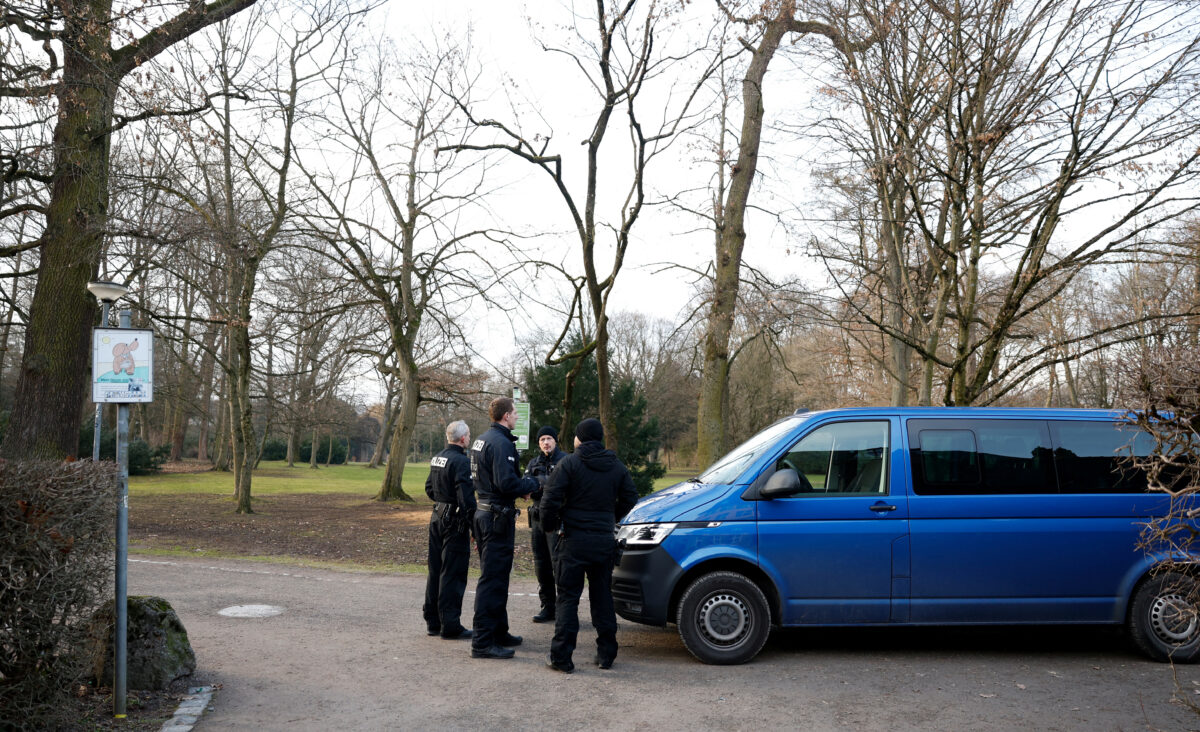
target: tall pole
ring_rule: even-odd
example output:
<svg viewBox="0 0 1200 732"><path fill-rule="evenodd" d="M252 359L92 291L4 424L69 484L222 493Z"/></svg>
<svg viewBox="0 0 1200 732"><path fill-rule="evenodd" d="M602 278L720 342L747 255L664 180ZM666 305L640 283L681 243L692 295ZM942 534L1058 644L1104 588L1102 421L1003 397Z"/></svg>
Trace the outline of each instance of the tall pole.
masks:
<svg viewBox="0 0 1200 732"><path fill-rule="evenodd" d="M95 404L95 415L93 445L93 462L98 462L100 458L100 450L102 419L102 401ZM102 300L102 317L100 323L100 327L107 327L111 303L109 300Z"/></svg>
<svg viewBox="0 0 1200 732"><path fill-rule="evenodd" d="M120 402L118 409L116 451L119 470L119 502L117 512L115 573L115 600L114 685L113 690L114 716L119 719L126 717L127 632L128 628L127 609L128 500L129 488L128 436L129 420L129 404ZM131 328L130 310L123 308L120 312L119 327L123 329Z"/></svg>

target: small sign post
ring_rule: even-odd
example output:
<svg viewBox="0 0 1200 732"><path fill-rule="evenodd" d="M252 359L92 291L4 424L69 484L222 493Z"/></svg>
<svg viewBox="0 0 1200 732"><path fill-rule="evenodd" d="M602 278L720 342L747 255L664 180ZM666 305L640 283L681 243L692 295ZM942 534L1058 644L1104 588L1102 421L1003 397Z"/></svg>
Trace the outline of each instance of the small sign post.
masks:
<svg viewBox="0 0 1200 732"><path fill-rule="evenodd" d="M529 449L530 415L530 406L529 402L521 401L521 390L517 387L513 387L513 398L517 416L516 424L513 429L513 433L517 440L516 444L519 451L523 451Z"/></svg>
<svg viewBox="0 0 1200 732"><path fill-rule="evenodd" d="M120 328L97 328L93 329L92 400L96 403L118 403L116 454L119 471L119 500L117 511L115 573L115 620L113 696L115 718L126 718L128 607L127 602L128 506L128 482L129 476L128 453L129 403L153 402L153 331L130 328L130 310L120 310Z"/></svg>

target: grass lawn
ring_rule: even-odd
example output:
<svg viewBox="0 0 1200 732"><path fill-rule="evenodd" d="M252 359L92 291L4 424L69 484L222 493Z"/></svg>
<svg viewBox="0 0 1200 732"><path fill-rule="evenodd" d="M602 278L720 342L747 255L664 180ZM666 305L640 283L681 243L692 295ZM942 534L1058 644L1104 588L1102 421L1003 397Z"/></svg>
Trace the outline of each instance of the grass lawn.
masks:
<svg viewBox="0 0 1200 732"><path fill-rule="evenodd" d="M252 485L252 496L265 496L290 493L352 493L372 497L378 492L385 472L383 468L369 469L362 463L321 467L315 470L306 464L290 467L283 461L264 461L254 473ZM198 473L166 473L130 477L130 491L132 495L156 495L186 493L232 494L234 481L233 473L210 471ZM408 463L405 468L402 487L413 499L427 501L424 491L424 482L428 474L428 463Z"/></svg>
<svg viewBox="0 0 1200 732"><path fill-rule="evenodd" d="M384 468L368 469L361 463L323 467L314 470L306 464L288 467L284 461L264 461L254 473L252 485L252 496L265 496L290 493L353 493L371 497L377 493L384 475ZM130 495L159 495L185 493L233 494L233 473L209 471L200 473L166 473L130 477ZM424 483L429 471L428 463L406 463L402 488L418 502L427 501L424 491ZM695 475L694 471L676 470L655 481L655 491L668 487Z"/></svg>
<svg viewBox="0 0 1200 732"><path fill-rule="evenodd" d="M384 475L384 469L367 469L362 463L314 469L305 464L289 468L282 462L264 462L252 479L253 514L235 514L231 472L177 472L188 467L175 464L162 474L131 477L130 536L133 550L172 556L234 557L270 561L297 561L308 566L337 566L378 571L422 571L426 556L430 502L423 492L428 463L406 464L403 487L414 502L374 500ZM527 575L533 571L526 516L518 518L514 563L516 574ZM675 471L656 482L656 489L672 485L693 475L688 471ZM528 502L517 502L525 510ZM472 554L472 567L478 563Z"/></svg>

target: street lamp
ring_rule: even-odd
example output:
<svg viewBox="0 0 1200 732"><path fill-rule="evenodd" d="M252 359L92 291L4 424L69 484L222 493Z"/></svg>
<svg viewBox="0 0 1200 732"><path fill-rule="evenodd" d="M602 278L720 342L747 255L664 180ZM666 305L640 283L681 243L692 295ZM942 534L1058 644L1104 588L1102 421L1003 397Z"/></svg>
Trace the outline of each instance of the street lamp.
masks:
<svg viewBox="0 0 1200 732"><path fill-rule="evenodd" d="M114 588L115 592L114 665L113 686L114 716L120 720L126 717L127 657L127 558L128 536L128 403L119 403L118 410L116 453L120 493L116 521L116 547ZM101 281L88 283L87 289L102 305L101 328L107 327L111 304L128 293L129 287L113 282ZM93 461L99 461L102 403L97 401L94 428ZM130 328L129 310L121 311L119 322L121 328Z"/></svg>
<svg viewBox="0 0 1200 732"><path fill-rule="evenodd" d="M108 323L110 308L113 303L128 293L129 288L118 283L107 281L88 282L87 289L101 304L102 308L101 327L106 327ZM102 412L102 403L96 403L93 445L93 462L99 462Z"/></svg>

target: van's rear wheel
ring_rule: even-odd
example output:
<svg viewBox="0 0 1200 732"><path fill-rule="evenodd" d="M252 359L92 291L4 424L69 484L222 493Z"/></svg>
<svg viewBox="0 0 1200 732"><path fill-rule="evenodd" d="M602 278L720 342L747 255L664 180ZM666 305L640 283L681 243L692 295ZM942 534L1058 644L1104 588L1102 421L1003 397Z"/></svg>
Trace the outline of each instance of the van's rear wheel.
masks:
<svg viewBox="0 0 1200 732"><path fill-rule="evenodd" d="M1197 603L1200 587L1195 578L1176 572L1166 572L1152 577L1142 584L1134 596L1129 614L1129 630L1131 638L1142 651L1155 660L1178 663L1193 663L1200 659L1200 607Z"/></svg>
<svg viewBox="0 0 1200 732"><path fill-rule="evenodd" d="M770 629L770 612L765 595L756 584L741 574L725 571L718 571L698 577L685 591L680 601L677 617L678 628L684 645L700 661L711 664L730 665L745 663L755 657L766 642Z"/></svg>

